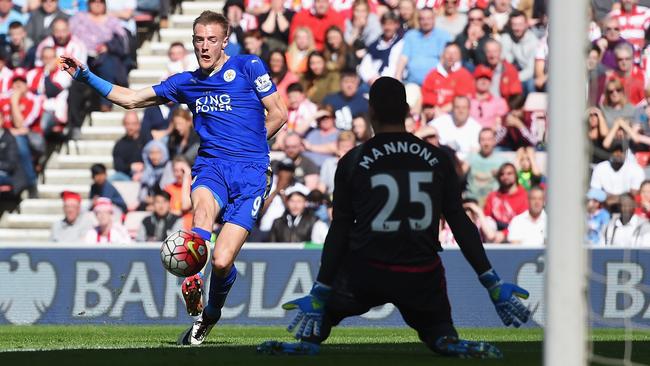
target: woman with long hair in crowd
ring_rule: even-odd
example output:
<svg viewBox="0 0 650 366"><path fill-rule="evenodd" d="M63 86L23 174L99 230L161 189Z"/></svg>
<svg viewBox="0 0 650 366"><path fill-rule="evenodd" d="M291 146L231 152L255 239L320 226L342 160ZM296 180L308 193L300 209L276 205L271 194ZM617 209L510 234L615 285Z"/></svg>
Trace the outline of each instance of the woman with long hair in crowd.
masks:
<svg viewBox="0 0 650 366"><path fill-rule="evenodd" d="M403 31L405 32L411 29L418 29L419 27L417 16L417 9L415 4L413 0L400 0L398 4L397 11L399 15Z"/></svg>
<svg viewBox="0 0 650 366"><path fill-rule="evenodd" d="M361 115L354 118L352 122L352 126L351 130L355 135L357 143L363 143L367 141L374 136L373 131L367 116Z"/></svg>
<svg viewBox="0 0 650 366"><path fill-rule="evenodd" d="M382 34L382 28L378 15L370 12L370 6L367 0L355 0L352 7L352 16L345 20L345 32L344 37L347 44L353 48L366 47L368 46L378 39Z"/></svg>
<svg viewBox="0 0 650 366"><path fill-rule="evenodd" d="M307 71L307 58L310 53L315 50L315 43L312 31L306 27L298 27L295 32L293 40L289 46L285 55L286 55L287 66L290 71L297 75L301 75Z"/></svg>
<svg viewBox="0 0 650 366"><path fill-rule="evenodd" d="M591 163L596 164L609 158L609 152L604 148L603 143L604 139L609 133L609 128L601 111L596 107L592 107L587 110L588 133L588 137L591 144Z"/></svg>
<svg viewBox="0 0 650 366"><path fill-rule="evenodd" d="M616 120L621 118L629 120L633 120L635 113L635 108L628 102L622 82L617 78L606 81L603 99L601 109L608 127L612 128Z"/></svg>
<svg viewBox="0 0 650 366"><path fill-rule="evenodd" d="M326 68L330 71L334 71L339 72L348 69L353 69L358 65L359 61L354 54L351 47L346 44L342 30L337 26L331 26L326 30L324 51L323 53L326 60Z"/></svg>
<svg viewBox="0 0 650 366"><path fill-rule="evenodd" d="M308 69L302 76L300 81L303 86L306 95L313 103L320 104L327 94L340 91L340 82L339 84L340 75L338 71L329 71L326 66L326 59L322 52L318 51L312 51L307 58Z"/></svg>
<svg viewBox="0 0 650 366"><path fill-rule="evenodd" d="M269 53L268 60L267 62L269 67L270 75L285 104L287 103L287 87L293 83L297 82L300 79L292 72L288 68L285 53L280 50L274 50Z"/></svg>

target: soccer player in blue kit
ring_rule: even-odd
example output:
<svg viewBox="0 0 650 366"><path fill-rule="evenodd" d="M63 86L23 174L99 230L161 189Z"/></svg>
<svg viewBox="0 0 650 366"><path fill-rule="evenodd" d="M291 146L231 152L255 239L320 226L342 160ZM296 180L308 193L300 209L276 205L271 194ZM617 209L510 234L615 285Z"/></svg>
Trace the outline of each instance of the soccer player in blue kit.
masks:
<svg viewBox="0 0 650 366"><path fill-rule="evenodd" d="M157 85L137 91L111 84L95 75L84 65L71 56L60 56L61 69L67 71L75 80L86 83L107 99L127 109L140 108L170 102L185 103L193 113L195 129L201 140L199 153L192 170L193 233L207 241L211 241L214 222L221 216L224 225L216 239L211 259L211 275L208 304L203 308L200 276L188 277L183 283L183 292L188 312L199 317L179 338L179 344L196 345L201 344L219 319L225 300L237 274L234 261L254 224L263 205L270 181L268 138L272 137L287 120L287 111L261 59L252 55L227 56L224 51L227 45L230 27L226 18L221 14L205 10L194 22L192 40L199 67L196 71L176 74Z"/></svg>

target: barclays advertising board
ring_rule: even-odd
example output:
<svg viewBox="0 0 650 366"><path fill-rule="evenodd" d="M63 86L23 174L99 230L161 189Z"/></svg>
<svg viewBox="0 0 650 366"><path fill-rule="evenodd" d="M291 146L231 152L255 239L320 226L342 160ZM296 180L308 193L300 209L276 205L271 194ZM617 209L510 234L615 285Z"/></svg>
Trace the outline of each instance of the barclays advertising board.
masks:
<svg viewBox="0 0 650 366"><path fill-rule="evenodd" d="M1 245L0 254L0 324L186 324L192 320L185 312L180 289L180 278L167 273L160 264L158 244L96 246L49 244L45 245ZM228 324L285 326L292 316L280 307L283 302L307 294L317 274L321 250L307 249L301 244L246 244L236 263L239 274L223 311L222 322ZM591 251L590 304L594 326L621 326L626 319L643 326L650 326L650 296L648 278L650 274L650 251L596 248ZM449 248L442 253L455 323L462 327L495 327L501 324L485 291L479 284L473 271L457 248ZM534 310L533 320L526 326L539 326L544 324L544 258L542 249L489 246L487 251L492 263L504 280L514 282L529 290L532 296L525 302ZM374 309L360 317L347 319L342 325L387 326L403 326L402 318L394 307L390 304Z"/></svg>

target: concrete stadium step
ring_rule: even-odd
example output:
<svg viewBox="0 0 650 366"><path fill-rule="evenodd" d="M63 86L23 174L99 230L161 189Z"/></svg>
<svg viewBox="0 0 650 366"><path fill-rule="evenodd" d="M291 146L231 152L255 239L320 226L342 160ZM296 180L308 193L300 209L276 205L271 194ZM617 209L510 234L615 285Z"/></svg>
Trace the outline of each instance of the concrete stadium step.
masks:
<svg viewBox="0 0 650 366"><path fill-rule="evenodd" d="M157 69L140 69L132 70L129 74L129 84L142 84L147 83L151 85L159 83L166 73L164 68Z"/></svg>
<svg viewBox="0 0 650 366"><path fill-rule="evenodd" d="M4 228L0 228L0 242L4 243L11 242L41 242L48 241L50 236L50 232L49 228L45 229L26 229Z"/></svg>
<svg viewBox="0 0 650 366"><path fill-rule="evenodd" d="M171 28L170 28L160 30L161 42L169 42L167 43L175 42L187 42L191 40L192 34L192 28L183 28L179 29Z"/></svg>
<svg viewBox="0 0 650 366"><path fill-rule="evenodd" d="M83 154L94 155L111 155L115 142L106 140L80 140L78 141L71 141L68 143L69 151L69 155L79 155ZM62 151L67 152L67 151L64 147ZM66 153L61 154L66 156ZM49 164L47 168L50 168Z"/></svg>
<svg viewBox="0 0 650 366"><path fill-rule="evenodd" d="M92 182L91 174L89 169L45 169L45 182L49 184L86 184L90 185ZM114 174L114 170L110 169L106 172L109 177Z"/></svg>
<svg viewBox="0 0 650 366"><path fill-rule="evenodd" d="M81 131L83 140L107 140L116 141L125 134L125 129L121 126L82 126Z"/></svg>
<svg viewBox="0 0 650 366"><path fill-rule="evenodd" d="M220 12L223 10L224 1L185 1L181 4L182 10L183 15L192 15L196 16L205 10L210 10Z"/></svg>
<svg viewBox="0 0 650 366"><path fill-rule="evenodd" d="M92 112L90 117L92 122L92 127L121 127L125 111L119 110L120 111L103 112L95 111L97 112ZM135 110L141 119L144 113L143 108ZM89 126L90 122L85 125Z"/></svg>
<svg viewBox="0 0 650 366"><path fill-rule="evenodd" d="M152 42L150 48L151 55L167 55L168 50L171 42L165 41L159 42ZM193 50L193 47L190 36L186 38L181 40L187 50ZM191 35L191 29L189 34Z"/></svg>
<svg viewBox="0 0 650 366"><path fill-rule="evenodd" d="M91 166L96 163L102 163L110 170L113 166L113 159L111 154L87 155L73 155L59 154L57 155L53 155L48 163L47 169L90 169Z"/></svg>
<svg viewBox="0 0 650 366"><path fill-rule="evenodd" d="M80 194L82 198L87 198L89 193L90 188L90 184L39 184L38 186L39 198L48 199L60 199L60 195L62 191L68 190L76 192Z"/></svg>
<svg viewBox="0 0 650 366"><path fill-rule="evenodd" d="M138 54L138 70L165 70L169 60L166 55L142 55ZM134 69L131 73L135 71Z"/></svg>
<svg viewBox="0 0 650 366"><path fill-rule="evenodd" d="M5 228L26 229L49 229L55 221L61 220L64 216L61 214L19 214L14 213L7 215L7 219L2 221Z"/></svg>
<svg viewBox="0 0 650 366"><path fill-rule="evenodd" d="M40 199L27 199L23 200L20 204L20 214L58 214L63 215L62 200L59 198L44 199L38 198ZM88 205L89 200L85 200L81 203L84 208Z"/></svg>
<svg viewBox="0 0 650 366"><path fill-rule="evenodd" d="M170 27L173 28L179 29L184 28L192 28L192 25L197 16L196 15L176 14L178 15L173 15L169 17L170 23Z"/></svg>

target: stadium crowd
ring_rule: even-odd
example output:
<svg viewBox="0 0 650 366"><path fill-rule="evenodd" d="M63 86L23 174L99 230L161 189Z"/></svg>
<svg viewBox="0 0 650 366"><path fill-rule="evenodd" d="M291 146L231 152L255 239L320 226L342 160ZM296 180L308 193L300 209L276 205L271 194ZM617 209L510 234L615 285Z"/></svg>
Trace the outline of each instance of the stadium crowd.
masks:
<svg viewBox="0 0 650 366"><path fill-rule="evenodd" d="M548 75L548 21L546 0L301 0L226 0L223 11L233 26L226 52L255 54L267 62L267 69L288 107L290 120L270 143L274 180L260 219L249 240L264 242L323 242L327 230L337 161L343 154L374 135L367 116L369 87L379 76L393 76L405 84L411 113L406 122L408 131L449 153L463 185L466 212L477 226L485 242L542 245L546 241L545 177L547 117L545 88ZM111 111L111 104L57 69L57 55L70 54L87 64L94 73L115 84L128 86L128 72L137 66L136 15L158 10L164 28L171 0L99 0L79 1L49 0L0 1L0 111L4 128L0 131L0 190L37 197L37 175L43 173L49 149L67 139L78 139L89 110ZM592 45L586 56L588 67L588 107L584 121L558 121L554 123L587 123L591 150L592 174L587 200L588 243L650 245L650 46L650 0L592 0L590 29L584 31ZM123 114L124 136L114 144L112 172L101 164L92 165L91 207L82 207L79 193L63 192L65 218L52 226L52 240L100 242L161 241L174 230L191 227L189 191L192 165L200 147L190 112L183 106L168 104ZM165 77L198 67L193 53L180 42L170 44ZM443 244L454 244L452 233L443 221L440 239Z"/></svg>

